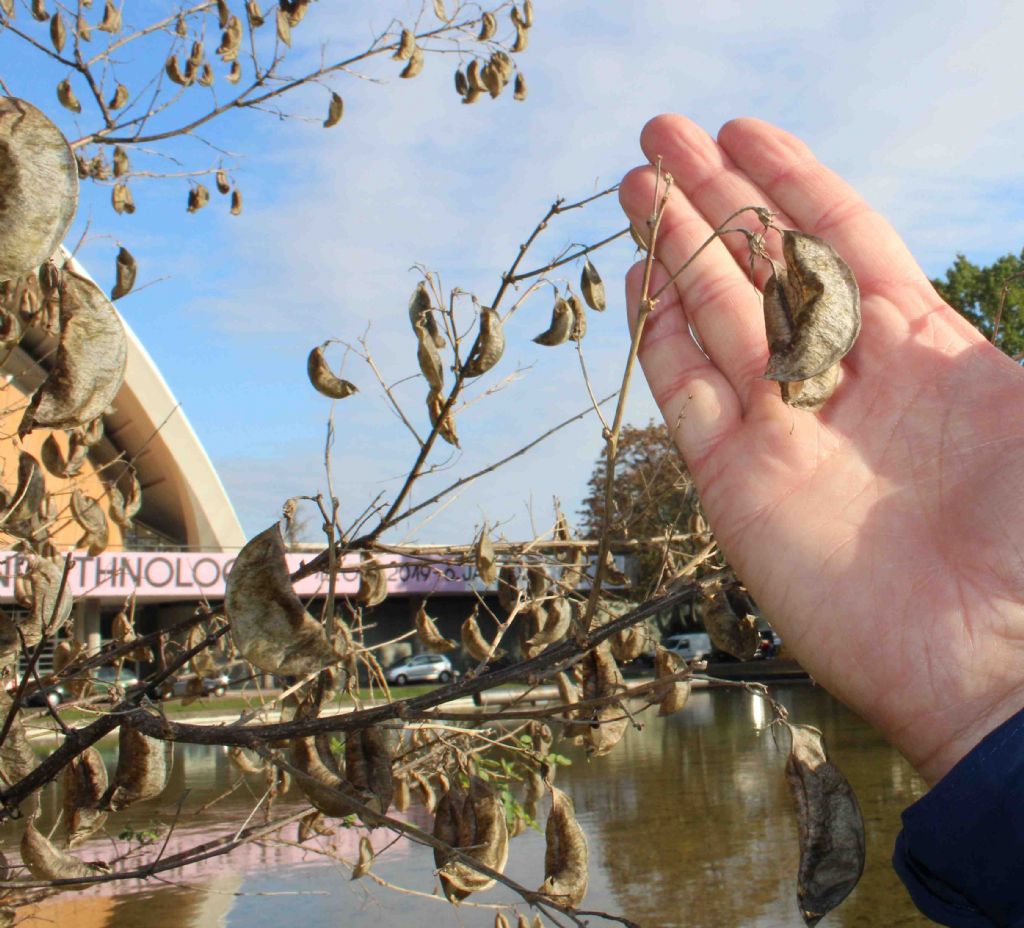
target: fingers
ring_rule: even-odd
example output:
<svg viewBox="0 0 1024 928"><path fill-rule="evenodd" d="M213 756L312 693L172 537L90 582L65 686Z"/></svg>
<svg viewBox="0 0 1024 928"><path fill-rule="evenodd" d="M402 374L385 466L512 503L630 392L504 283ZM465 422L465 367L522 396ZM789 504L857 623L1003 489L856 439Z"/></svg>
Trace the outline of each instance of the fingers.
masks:
<svg viewBox="0 0 1024 928"><path fill-rule="evenodd" d="M718 142L726 156L791 217L794 227L827 239L852 267L862 290L878 292L907 286L931 288L926 277L895 230L844 181L818 161L807 146L793 135L760 120L744 118L730 121L719 131Z"/></svg>
<svg viewBox="0 0 1024 928"><path fill-rule="evenodd" d="M646 319L638 356L653 395L680 450L695 473L700 467L700 463L740 423L742 412L739 399L726 378L701 350L690 333L687 320L674 287L669 287L656 307ZM641 293L644 263L640 262L629 271L626 278L626 296L631 330L635 330ZM663 266L656 262L652 268L651 291L660 288L669 278Z"/></svg>
<svg viewBox="0 0 1024 928"><path fill-rule="evenodd" d="M661 298L673 300L684 333L687 324L692 325L708 357L726 378L743 405L747 407L752 392L761 389L758 378L764 369L768 356L760 300L748 276L721 241L715 241L678 277ZM708 238L714 230L680 190L674 187L670 191L655 245L660 264L674 271L681 267ZM620 200L633 225L643 230L651 213L657 179L653 168L643 168L627 174L620 188ZM652 295L661 288L653 285L650 289Z"/></svg>

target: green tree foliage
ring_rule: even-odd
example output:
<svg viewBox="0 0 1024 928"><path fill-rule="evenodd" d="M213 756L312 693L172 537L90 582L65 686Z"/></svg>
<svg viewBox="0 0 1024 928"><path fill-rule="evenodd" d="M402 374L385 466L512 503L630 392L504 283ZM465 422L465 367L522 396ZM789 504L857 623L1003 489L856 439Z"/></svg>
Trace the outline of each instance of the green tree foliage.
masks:
<svg viewBox="0 0 1024 928"><path fill-rule="evenodd" d="M945 279L934 279L932 283L940 295L991 340L996 331L995 345L1017 361L1024 357L1024 250L1020 255L1006 254L987 266L979 266L970 261L962 254L958 254L953 264L945 273Z"/></svg>

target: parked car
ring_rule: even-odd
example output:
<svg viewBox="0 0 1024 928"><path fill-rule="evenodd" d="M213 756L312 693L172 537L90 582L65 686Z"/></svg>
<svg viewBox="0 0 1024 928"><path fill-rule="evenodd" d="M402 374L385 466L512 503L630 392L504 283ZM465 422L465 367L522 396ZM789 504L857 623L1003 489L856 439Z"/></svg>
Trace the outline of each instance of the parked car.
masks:
<svg viewBox="0 0 1024 928"><path fill-rule="evenodd" d="M441 654L419 654L406 659L392 666L385 671L385 677L389 683L401 686L411 682L433 682L446 683L454 678L455 672L449 659Z"/></svg>
<svg viewBox="0 0 1024 928"><path fill-rule="evenodd" d="M108 690L115 685L125 690L135 686L139 683L137 675L127 666L123 666L119 669L113 665L106 665L89 672L95 690Z"/></svg>
<svg viewBox="0 0 1024 928"><path fill-rule="evenodd" d="M32 707L56 706L68 699L68 692L64 687L58 684L48 685L36 688L30 683L28 688L29 694L25 699L25 705ZM5 688L9 696L13 696L18 684L12 679L6 682Z"/></svg>
<svg viewBox="0 0 1024 928"><path fill-rule="evenodd" d="M662 647L674 653L685 661L698 660L704 660L714 651L709 636L705 633L684 633L668 636L663 640Z"/></svg>

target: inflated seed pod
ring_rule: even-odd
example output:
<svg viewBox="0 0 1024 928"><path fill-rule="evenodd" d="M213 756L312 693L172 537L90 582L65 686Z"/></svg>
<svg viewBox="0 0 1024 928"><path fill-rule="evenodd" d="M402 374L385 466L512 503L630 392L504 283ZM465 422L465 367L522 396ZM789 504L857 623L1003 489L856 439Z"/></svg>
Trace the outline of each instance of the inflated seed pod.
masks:
<svg viewBox="0 0 1024 928"><path fill-rule="evenodd" d="M118 811L135 803L158 797L167 786L173 762L173 744L149 737L126 725L121 725L119 732L119 748L117 765L113 779L98 805L101 809Z"/></svg>
<svg viewBox="0 0 1024 928"><path fill-rule="evenodd" d="M432 306L429 292L424 281L420 281L413 293L408 306L409 318L415 334L419 323L426 329L438 350L444 348L446 342L439 329L437 321L432 311Z"/></svg>
<svg viewBox="0 0 1024 928"><path fill-rule="evenodd" d="M122 246L119 251L115 261L115 285L111 292L111 300L117 300L130 292L135 284L137 273L137 262L130 252Z"/></svg>
<svg viewBox="0 0 1024 928"><path fill-rule="evenodd" d="M355 880L359 879L369 873L374 857L374 852L372 844L367 836L360 836L357 862L352 871L351 879Z"/></svg>
<svg viewBox="0 0 1024 928"><path fill-rule="evenodd" d="M570 339L578 342L582 340L586 333L587 329L587 322L586 311L583 303L576 294L571 293L567 300L573 315L573 322L570 333Z"/></svg>
<svg viewBox="0 0 1024 928"><path fill-rule="evenodd" d="M416 798L429 814L434 812L437 804L437 799L435 791L429 780L417 771L413 771L410 776L413 781L413 789Z"/></svg>
<svg viewBox="0 0 1024 928"><path fill-rule="evenodd" d="M460 445L453 418L453 411L450 407L442 416L446 401L442 393L432 389L427 396L427 403L428 413L432 427L437 429L437 433L446 442L458 448Z"/></svg>
<svg viewBox="0 0 1024 928"><path fill-rule="evenodd" d="M545 346L557 346L563 344L569 339L574 323L572 308L567 301L560 297L556 299L553 309L551 321L548 330L533 338L534 343Z"/></svg>
<svg viewBox="0 0 1024 928"><path fill-rule="evenodd" d="M764 376L768 379L789 382L807 380L823 373L838 363L852 347L860 330L860 309L859 290L852 271L831 246L818 237L787 229L783 234L784 267L778 266L766 285L764 311L770 354L769 363Z"/></svg>
<svg viewBox="0 0 1024 928"><path fill-rule="evenodd" d="M660 697L659 716L665 716L670 715L683 709L689 697L691 686L689 679L683 680L672 680L656 691ZM656 678L660 680L666 677L670 677L686 668L685 662L677 654L657 646L655 653L655 668Z"/></svg>
<svg viewBox="0 0 1024 928"><path fill-rule="evenodd" d="M481 19L481 24L480 31L477 38L480 42L488 41L493 38L497 31L498 26L496 16L491 12L483 12Z"/></svg>
<svg viewBox="0 0 1024 928"><path fill-rule="evenodd" d="M411 801L410 789L408 777L403 775L394 778L394 787L393 804L396 811L405 813L408 809Z"/></svg>
<svg viewBox="0 0 1024 928"><path fill-rule="evenodd" d="M340 123L344 110L344 102L342 96L332 91L327 116L322 124L324 128L330 128Z"/></svg>
<svg viewBox="0 0 1024 928"><path fill-rule="evenodd" d="M194 213L206 206L209 202L210 196L208 188L201 183L197 183L190 188L187 200L187 212Z"/></svg>
<svg viewBox="0 0 1024 928"><path fill-rule="evenodd" d="M610 644L612 654L618 663L628 663L639 657L645 650L649 642L649 634L645 624L631 626L621 630L611 637Z"/></svg>
<svg viewBox="0 0 1024 928"><path fill-rule="evenodd" d="M402 61L410 61L417 46L414 33L407 28L403 28L392 59Z"/></svg>
<svg viewBox="0 0 1024 928"><path fill-rule="evenodd" d="M299 822L297 834L297 839L300 844L305 842L317 835L328 836L334 835L335 831L326 824L322 813L316 811L312 811L303 817Z"/></svg>
<svg viewBox="0 0 1024 928"><path fill-rule="evenodd" d="M5 532L21 536L30 535L33 528L32 521L42 503L45 491L45 480L38 462L29 452L20 451L17 475L17 486L13 495L0 517L0 522Z"/></svg>
<svg viewBox="0 0 1024 928"><path fill-rule="evenodd" d="M231 763L242 773L246 775L261 774L265 772L266 766L266 761L261 760L256 763L240 746L232 746L228 752L228 756Z"/></svg>
<svg viewBox="0 0 1024 928"><path fill-rule="evenodd" d="M439 351L425 326L419 320L413 325L417 338L417 359L421 372L433 391L438 393L443 390L444 382L444 367Z"/></svg>
<svg viewBox="0 0 1024 928"><path fill-rule="evenodd" d="M29 872L35 879L42 880L82 879L110 871L108 866L100 863L88 863L55 847L49 840L36 829L34 822L30 819L27 823L20 845L22 861Z"/></svg>
<svg viewBox="0 0 1024 928"><path fill-rule="evenodd" d="M348 781L339 776L322 762L316 749L313 738L297 738L292 740L290 747L290 757L292 765L304 775L296 777L296 784L312 806L321 813L331 817L344 818L356 811L349 801L348 791L349 785Z"/></svg>
<svg viewBox="0 0 1024 928"><path fill-rule="evenodd" d="M417 636L419 640L427 650L436 653L446 653L458 647L455 642L444 637L439 631L433 620L426 612L425 603L421 603L414 620Z"/></svg>
<svg viewBox="0 0 1024 928"><path fill-rule="evenodd" d="M800 848L797 894L799 908L806 924L812 926L842 902L856 885L863 871L865 859L865 837L863 820L857 799L848 781L828 758L821 732L809 726L785 723L792 736L791 750L786 763L786 777L796 809Z"/></svg>
<svg viewBox="0 0 1024 928"><path fill-rule="evenodd" d="M113 0L105 0L104 13L101 23L96 27L101 31L111 34L115 34L120 31L122 24L122 17L120 9Z"/></svg>
<svg viewBox="0 0 1024 928"><path fill-rule="evenodd" d="M517 72L515 77L513 99L520 102L525 101L528 95L528 87L522 72Z"/></svg>
<svg viewBox="0 0 1024 928"><path fill-rule="evenodd" d="M109 527L107 519L98 501L85 495L81 490L75 489L72 494L71 503L71 509L74 519L84 530L85 534L79 544L87 547L90 556L95 556L105 551L109 537Z"/></svg>
<svg viewBox="0 0 1024 928"><path fill-rule="evenodd" d="M20 712L13 720L6 737L0 748L0 775L5 786L16 784L26 777L38 766L39 760L31 744L28 740ZM30 819L38 813L40 806L40 795L37 790L19 804L20 814ZM13 707L13 700L4 689L0 697L0 712L5 720ZM20 650L19 644L15 643L14 648ZM5 641L5 648L9 646Z"/></svg>
<svg viewBox="0 0 1024 928"><path fill-rule="evenodd" d="M400 78L407 79L415 78L422 72L425 61L425 55L421 47L417 45L414 49L412 55L405 67L400 73Z"/></svg>
<svg viewBox="0 0 1024 928"><path fill-rule="evenodd" d="M572 613L569 602L564 597L555 597L539 607L543 619L543 623L539 631L528 640L527 646L531 653L536 653L548 645L563 639L571 627Z"/></svg>
<svg viewBox="0 0 1024 928"><path fill-rule="evenodd" d="M107 772L101 756L95 748L91 747L68 763L61 774L63 806L63 818L67 848L74 849L102 827L108 814L97 807L108 786Z"/></svg>
<svg viewBox="0 0 1024 928"><path fill-rule="evenodd" d="M703 611L705 628L714 646L741 661L749 661L759 652L761 640L754 615L745 614L742 618L735 612L724 589L708 595L704 600Z"/></svg>
<svg viewBox="0 0 1024 928"><path fill-rule="evenodd" d="M135 516L141 508L142 498L142 488L135 470L131 469L127 473L128 491L123 493L115 483L109 487L109 513L112 520L124 530L130 530Z"/></svg>
<svg viewBox="0 0 1024 928"><path fill-rule="evenodd" d="M355 598L358 603L368 608L372 608L383 602L387 598L388 590L386 569L372 555L362 552L360 558L360 582Z"/></svg>
<svg viewBox="0 0 1024 928"><path fill-rule="evenodd" d="M349 734L346 740L345 767L347 780L350 786L362 794L364 803L376 812L386 814L392 802L394 787L392 772L392 747L395 739L393 733L380 727L370 727ZM375 823L363 822L371 827Z"/></svg>
<svg viewBox="0 0 1024 928"><path fill-rule="evenodd" d="M307 361L307 372L310 382L318 392L333 399L340 399L345 398L357 392L357 388L350 382L336 376L331 370L324 355L324 349L330 342L326 342L310 351Z"/></svg>
<svg viewBox="0 0 1024 928"><path fill-rule="evenodd" d="M583 700L613 697L625 688L624 680L606 641L590 651L580 663L583 674ZM619 743L628 725L628 718L622 708L615 702L595 709L585 711L584 717L592 723L585 735L587 753L597 757L608 753Z"/></svg>
<svg viewBox="0 0 1024 928"><path fill-rule="evenodd" d="M246 660L268 673L302 676L319 670L342 659L329 642L322 624L307 613L292 587L285 557L285 548L277 523L251 539L240 551L227 581L225 605L234 645Z"/></svg>
<svg viewBox="0 0 1024 928"><path fill-rule="evenodd" d="M460 636L463 649L472 659L478 661L486 660L492 657L497 658L505 653L500 650L496 651L491 655L491 645L483 636L476 618L476 610L462 623Z"/></svg>
<svg viewBox="0 0 1024 928"><path fill-rule="evenodd" d="M587 305L592 309L603 312L606 308L607 304L604 284L597 270L587 257L581 273L580 288Z"/></svg>
<svg viewBox="0 0 1024 928"><path fill-rule="evenodd" d="M503 805L491 786L477 777L471 777L468 791L454 783L439 801L435 818L434 835L487 867L500 872L504 870L508 854L508 834ZM454 902L462 900L470 894L491 888L496 881L480 873L467 863L449 859L445 853L435 849L435 860L445 897Z"/></svg>
<svg viewBox="0 0 1024 928"><path fill-rule="evenodd" d="M572 800L559 789L552 787L552 803L546 826L545 879L538 891L558 903L575 908L581 903L586 894L588 886L588 849L585 835L576 818Z"/></svg>
<svg viewBox="0 0 1024 928"><path fill-rule="evenodd" d="M782 398L788 405L813 411L821 408L834 392L839 380L840 365L836 364L819 374L806 380L789 382L780 382L780 389Z"/></svg>
<svg viewBox="0 0 1024 928"><path fill-rule="evenodd" d="M69 583L62 586L64 571L64 560L34 555L26 555L29 562L26 578L30 592L29 620L20 627L27 644L36 645L43 630L50 636L54 636L63 628L71 614L73 599Z"/></svg>
<svg viewBox="0 0 1024 928"><path fill-rule="evenodd" d="M507 613L511 613L518 603L519 590L516 567L510 565L505 565L499 571L497 589L499 604Z"/></svg>
<svg viewBox="0 0 1024 928"><path fill-rule="evenodd" d="M502 357L505 347L505 340L502 323L499 314L490 307L482 307L480 311L480 331L478 339L469 358L463 368L463 374L467 377L479 377L494 367Z"/></svg>
<svg viewBox="0 0 1024 928"><path fill-rule="evenodd" d="M488 584L496 582L498 578L498 569L495 551L486 524L485 524L477 540L475 547L475 564L478 574L483 581Z"/></svg>

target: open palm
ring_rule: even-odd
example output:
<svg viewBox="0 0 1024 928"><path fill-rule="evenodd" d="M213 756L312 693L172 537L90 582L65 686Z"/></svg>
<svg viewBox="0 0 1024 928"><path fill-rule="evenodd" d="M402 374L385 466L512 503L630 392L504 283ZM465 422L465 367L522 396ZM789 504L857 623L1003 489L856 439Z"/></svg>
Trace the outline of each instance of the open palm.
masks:
<svg viewBox="0 0 1024 928"><path fill-rule="evenodd" d="M764 205L777 213L777 225L820 235L851 265L861 288L863 326L859 340L842 365L842 378L834 395L818 414L784 406L776 384L761 379L768 353L759 299L750 284L747 240L736 234L708 248L664 295L647 321L639 355L647 380L696 482L708 519L729 561L791 650L816 680L882 730L932 783L986 734L1024 704L1024 373L941 300L892 228L797 139L761 121L745 119L728 123L715 140L682 116L660 116L645 127L641 141L645 155L675 179L660 229L652 294L732 211L746 205ZM633 224L643 230L654 203L655 169L649 165L627 174L619 197ZM643 276L639 264L627 278L628 300L634 320ZM779 237L769 235L769 249L780 259ZM771 269L754 271L760 288Z"/></svg>

